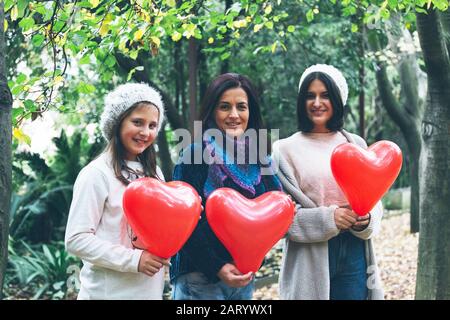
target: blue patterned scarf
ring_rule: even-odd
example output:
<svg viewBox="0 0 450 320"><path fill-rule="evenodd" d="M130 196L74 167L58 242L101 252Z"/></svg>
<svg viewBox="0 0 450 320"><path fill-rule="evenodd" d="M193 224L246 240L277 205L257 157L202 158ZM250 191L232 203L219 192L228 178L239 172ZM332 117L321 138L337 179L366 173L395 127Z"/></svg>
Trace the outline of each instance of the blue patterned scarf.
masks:
<svg viewBox="0 0 450 320"><path fill-rule="evenodd" d="M222 134L225 147L225 151L222 145L217 145L215 137L205 135L203 141L205 149L205 154L209 157L208 162L210 164L208 168L208 175L204 187L204 195L207 197L215 190L224 186L224 181L229 178L244 191L243 194L252 198L256 195L255 187L260 184L262 180L261 169L261 165L257 163L252 163L248 160L251 159L250 152L249 139L238 139ZM278 178L274 175L268 175L264 180L270 180L271 187L265 185L267 192L268 187L272 190L282 190L281 184ZM264 160L270 167L270 156ZM228 150L227 147L233 146L234 150Z"/></svg>

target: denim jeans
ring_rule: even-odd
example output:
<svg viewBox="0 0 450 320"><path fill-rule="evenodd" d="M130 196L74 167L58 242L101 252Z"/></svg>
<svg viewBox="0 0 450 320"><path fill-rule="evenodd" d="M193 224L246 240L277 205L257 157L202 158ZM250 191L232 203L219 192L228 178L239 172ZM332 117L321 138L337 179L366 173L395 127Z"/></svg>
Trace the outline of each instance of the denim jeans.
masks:
<svg viewBox="0 0 450 320"><path fill-rule="evenodd" d="M238 288L234 288L230 287L221 281L213 283L208 280L201 272L192 272L178 276L173 282L173 292L172 296L173 300L251 300L253 295L254 285L253 281L244 287Z"/></svg>
<svg viewBox="0 0 450 320"><path fill-rule="evenodd" d="M364 240L358 238L346 230L328 241L329 255L330 283L330 300L366 300L368 295L367 280L367 265L365 257L365 245Z"/></svg>

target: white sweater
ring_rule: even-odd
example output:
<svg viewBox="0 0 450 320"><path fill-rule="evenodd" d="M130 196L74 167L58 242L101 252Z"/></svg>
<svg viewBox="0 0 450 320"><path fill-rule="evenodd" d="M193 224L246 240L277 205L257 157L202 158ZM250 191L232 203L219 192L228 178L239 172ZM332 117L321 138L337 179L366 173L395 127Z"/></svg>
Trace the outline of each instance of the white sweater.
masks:
<svg viewBox="0 0 450 320"><path fill-rule="evenodd" d="M278 141L273 144L273 159L278 166L279 170L277 174L286 192L290 194L297 203L294 220L289 229L288 236L285 240L279 280L279 291L281 299L292 300L329 300L330 285L328 253L328 240L338 235L340 231L336 226L334 219L334 212L338 205L320 206L307 196L300 186L302 182L298 178L298 171L297 165L305 159L298 158L302 147L302 136L297 133L287 138ZM365 240L365 251L368 277L367 284L369 290L368 295L369 300L383 299L384 295L379 271L371 238L380 231L383 212L381 201L371 210L371 219L366 229L359 231L349 230L352 234L361 239ZM354 143L363 148L367 148L365 141L360 137L342 130L341 132L348 142Z"/></svg>
<svg viewBox="0 0 450 320"><path fill-rule="evenodd" d="M77 299L141 299L162 299L164 284L164 267L152 277L138 272L138 265L143 250L134 249L129 235L130 231L122 206L122 197L126 188L115 176L111 163L111 157L109 153L104 153L81 170L74 185L73 197L69 214L65 238L65 244L68 252L81 258L83 262L83 267L80 273L81 288ZM143 170L139 162L127 161L127 165L134 170ZM157 175L163 179L162 171L157 167Z"/></svg>
<svg viewBox="0 0 450 320"><path fill-rule="evenodd" d="M348 141L340 132L322 133L309 133L297 132L292 137L299 146L294 149L285 148L284 151L288 154L284 154L285 158L290 161L295 169L294 174L301 190L318 206L332 206L330 205L345 206L349 204L341 189L336 182L333 176L330 165L331 155L334 149L339 145Z"/></svg>

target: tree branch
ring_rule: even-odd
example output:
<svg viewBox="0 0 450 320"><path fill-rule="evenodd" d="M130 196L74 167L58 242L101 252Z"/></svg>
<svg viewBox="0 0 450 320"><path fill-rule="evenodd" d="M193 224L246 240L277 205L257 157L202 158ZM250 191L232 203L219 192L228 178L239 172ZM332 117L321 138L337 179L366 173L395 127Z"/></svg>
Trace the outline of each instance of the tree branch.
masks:
<svg viewBox="0 0 450 320"><path fill-rule="evenodd" d="M186 128L182 118L178 113L177 108L173 104L167 93L163 90L149 78L148 73L145 69L141 71L136 70L132 77L137 81L146 83L150 85L156 89L161 93L165 106L168 121L173 129ZM123 53L116 52L115 57L120 67L124 69L127 73L134 68L138 67L140 64L136 61L122 54Z"/></svg>
<svg viewBox="0 0 450 320"><path fill-rule="evenodd" d="M433 8L427 11L428 14L416 13L416 17L417 29L424 58L428 76L428 82L432 87L441 88L444 92L450 89L450 70L449 55L446 44L444 42L443 31L439 21L438 13Z"/></svg>

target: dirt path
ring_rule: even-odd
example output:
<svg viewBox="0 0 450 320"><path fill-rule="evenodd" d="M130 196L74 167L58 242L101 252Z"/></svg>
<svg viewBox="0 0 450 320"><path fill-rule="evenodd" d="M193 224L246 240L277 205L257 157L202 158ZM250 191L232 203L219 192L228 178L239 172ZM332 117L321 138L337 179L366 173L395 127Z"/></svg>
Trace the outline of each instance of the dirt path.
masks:
<svg viewBox="0 0 450 320"><path fill-rule="evenodd" d="M418 234L409 234L409 213L399 214L393 212L385 215L382 224L381 232L374 238L374 242L378 263L385 292L385 299L390 300L403 300L414 299L416 271L417 265ZM274 284L257 289L254 294L254 299L261 300L279 299L278 292L278 285Z"/></svg>

